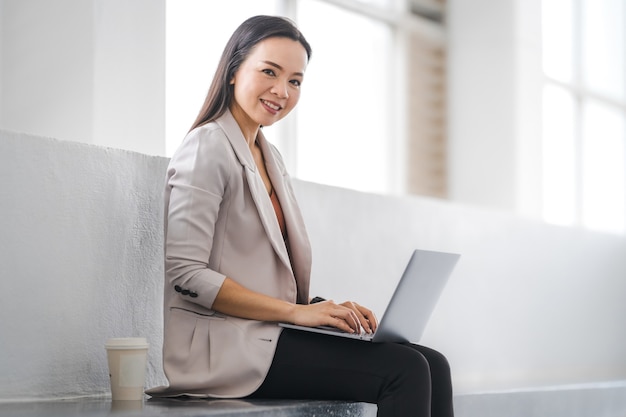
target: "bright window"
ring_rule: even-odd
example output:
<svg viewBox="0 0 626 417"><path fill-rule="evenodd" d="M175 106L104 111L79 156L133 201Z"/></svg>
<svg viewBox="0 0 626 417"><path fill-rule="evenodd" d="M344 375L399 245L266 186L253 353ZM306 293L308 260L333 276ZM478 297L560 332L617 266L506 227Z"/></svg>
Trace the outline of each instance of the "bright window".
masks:
<svg viewBox="0 0 626 417"><path fill-rule="evenodd" d="M543 67L545 76L543 98L543 213L546 220L557 224L578 225L605 232L626 233L626 31L626 6L623 0L543 0Z"/></svg>
<svg viewBox="0 0 626 417"><path fill-rule="evenodd" d="M576 111L574 98L568 90L555 85L548 85L544 88L543 141L543 184L544 218L548 221L555 224L568 225L574 224L577 218L576 203L576 164L575 123Z"/></svg>
<svg viewBox="0 0 626 417"><path fill-rule="evenodd" d="M582 68L581 74L584 87L595 93L612 100L617 100L623 105L626 99L626 67L625 63L626 53L626 40L625 36L626 16L626 2L622 0L584 0L580 11L582 48L581 52Z"/></svg>
<svg viewBox="0 0 626 417"><path fill-rule="evenodd" d="M384 192L388 186L388 148L394 136L389 129L391 113L397 104L390 100L387 94L392 88L393 82L390 69L392 41L391 30L387 25L343 10L323 2L308 1L298 3L298 23L313 47L313 57L308 69L303 87L303 94L297 117L297 166L296 175L302 179L367 191Z"/></svg>
<svg viewBox="0 0 626 417"><path fill-rule="evenodd" d="M626 188L624 135L626 127L624 112L612 106L608 106L596 100L588 99L583 104L582 166L582 224L591 228L608 231L617 230L624 231L625 197Z"/></svg>

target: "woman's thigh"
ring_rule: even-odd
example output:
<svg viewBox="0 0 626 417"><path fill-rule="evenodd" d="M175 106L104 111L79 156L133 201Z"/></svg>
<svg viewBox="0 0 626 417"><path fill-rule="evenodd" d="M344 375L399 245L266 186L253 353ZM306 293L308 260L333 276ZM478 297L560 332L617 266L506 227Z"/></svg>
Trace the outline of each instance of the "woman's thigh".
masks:
<svg viewBox="0 0 626 417"><path fill-rule="evenodd" d="M371 343L344 338L286 329L282 332L273 363L264 383L252 396L260 398L282 398L335 399L359 401L378 403L399 389L410 391L414 401L429 405L431 392L430 382L431 378L429 365L425 356L412 345L408 346L390 343Z"/></svg>

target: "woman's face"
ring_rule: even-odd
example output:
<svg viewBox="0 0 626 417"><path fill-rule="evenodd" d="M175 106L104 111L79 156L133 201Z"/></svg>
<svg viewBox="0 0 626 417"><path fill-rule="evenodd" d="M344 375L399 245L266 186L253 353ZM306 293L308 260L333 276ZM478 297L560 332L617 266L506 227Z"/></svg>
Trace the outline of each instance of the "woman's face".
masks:
<svg viewBox="0 0 626 417"><path fill-rule="evenodd" d="M286 116L296 105L300 96L300 89L307 63L307 54L305 48L297 41L286 38L279 38L275 37L263 40L255 46L236 72L231 82L234 86L234 101L231 106L231 110L239 123L252 127L269 126Z"/></svg>

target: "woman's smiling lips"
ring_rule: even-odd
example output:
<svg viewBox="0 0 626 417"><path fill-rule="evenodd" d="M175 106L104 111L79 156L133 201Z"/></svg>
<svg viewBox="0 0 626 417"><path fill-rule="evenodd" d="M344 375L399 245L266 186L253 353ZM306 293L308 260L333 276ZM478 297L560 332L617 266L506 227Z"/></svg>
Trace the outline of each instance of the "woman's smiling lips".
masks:
<svg viewBox="0 0 626 417"><path fill-rule="evenodd" d="M282 108L281 106L273 102L271 102L267 100L261 99L260 101L267 110L274 114L277 114Z"/></svg>

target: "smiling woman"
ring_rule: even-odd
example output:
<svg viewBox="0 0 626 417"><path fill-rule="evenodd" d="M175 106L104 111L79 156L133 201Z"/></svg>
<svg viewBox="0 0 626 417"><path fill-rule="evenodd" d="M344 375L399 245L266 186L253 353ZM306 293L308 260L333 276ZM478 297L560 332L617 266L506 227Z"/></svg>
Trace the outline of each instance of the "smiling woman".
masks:
<svg viewBox="0 0 626 417"><path fill-rule="evenodd" d="M308 326L331 326L347 333L375 333L378 323L371 310L355 302L312 301L309 295L312 254L307 232L282 156L266 139L261 127L280 121L297 105L311 52L310 45L292 21L282 17L261 15L249 18L236 29L226 45L204 103L193 126L169 162L165 191L165 243L163 367L169 385L147 390L148 395L160 397L192 396L229 398L238 397L320 399L338 399L377 403L379 416L453 417L450 368L445 357L432 349L408 343L371 343L281 328L279 322Z"/></svg>

